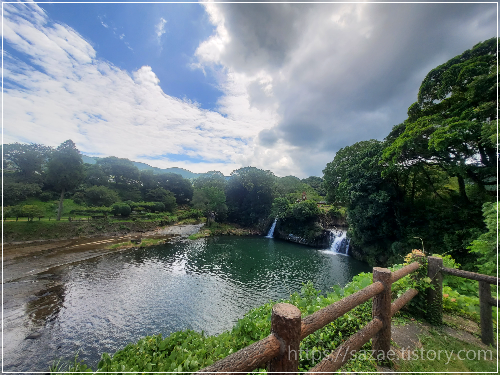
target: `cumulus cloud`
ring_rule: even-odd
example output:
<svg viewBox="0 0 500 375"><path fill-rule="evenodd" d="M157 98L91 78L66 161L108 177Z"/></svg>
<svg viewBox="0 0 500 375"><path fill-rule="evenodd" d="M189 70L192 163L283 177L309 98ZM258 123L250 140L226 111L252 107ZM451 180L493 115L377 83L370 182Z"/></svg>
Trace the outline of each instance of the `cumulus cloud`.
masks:
<svg viewBox="0 0 500 375"><path fill-rule="evenodd" d="M215 34L201 44L196 53L201 67L225 70L240 76L241 90L247 92L252 108L273 110L278 123L261 131L254 148L254 163L261 167L273 164L277 157L282 163L280 171L293 170L299 177L310 174L321 175L321 171L340 148L371 138L383 139L393 126L405 120L407 108L415 101L420 84L428 71L476 44L496 35L496 6L492 4L390 4L374 3L352 4L250 4L210 3L204 5L216 28Z"/></svg>
<svg viewBox="0 0 500 375"><path fill-rule="evenodd" d="M23 141L56 145L71 137L83 152L124 157L162 167L180 166L196 172L219 170L227 174L237 168L250 165L270 170L281 176L292 174L301 177L319 174L340 148L371 138L383 139L393 126L406 118L406 110L415 100L421 82L429 70L496 34L496 4L385 4L381 3L343 4L254 4L202 3L216 31L197 47L191 67L213 73L223 94L218 101L216 111L203 110L196 103L166 95L159 85L159 79L150 66L143 66L130 73L99 59L91 45L68 26L52 22L36 4L6 4L4 8L4 37L7 44L29 58L20 60L17 54L4 53L4 142ZM166 20L161 18L154 29L158 41L165 32Z"/></svg>
<svg viewBox="0 0 500 375"><path fill-rule="evenodd" d="M253 153L252 141L259 132L275 122L271 114L250 108L246 92L240 90L242 77L237 74L227 76L225 89L226 95L220 104L220 113L199 108L196 104L167 95L161 89L158 78L150 66L144 66L130 73L97 58L94 48L70 27L49 21L46 14L36 5L7 4L4 9L4 37L7 44L28 58L24 61L12 54L5 54L4 128L4 142L35 142L55 146L71 138L82 152L101 156L112 155L145 162L158 167L183 167L198 173L217 169L227 174L240 166L245 156Z"/></svg>

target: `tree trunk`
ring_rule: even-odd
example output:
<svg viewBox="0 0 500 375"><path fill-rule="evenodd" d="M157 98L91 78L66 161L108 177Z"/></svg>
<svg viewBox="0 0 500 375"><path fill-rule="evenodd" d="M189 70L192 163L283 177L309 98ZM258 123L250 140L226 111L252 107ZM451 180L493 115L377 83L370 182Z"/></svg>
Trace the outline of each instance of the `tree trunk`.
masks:
<svg viewBox="0 0 500 375"><path fill-rule="evenodd" d="M61 217L63 209L63 202L65 189L63 187L61 194L59 202L58 211L56 220L59 222Z"/></svg>
<svg viewBox="0 0 500 375"><path fill-rule="evenodd" d="M464 178L460 175L457 174L457 178L459 187L459 191L462 198L466 203L469 203L469 199L468 199L466 191Z"/></svg>

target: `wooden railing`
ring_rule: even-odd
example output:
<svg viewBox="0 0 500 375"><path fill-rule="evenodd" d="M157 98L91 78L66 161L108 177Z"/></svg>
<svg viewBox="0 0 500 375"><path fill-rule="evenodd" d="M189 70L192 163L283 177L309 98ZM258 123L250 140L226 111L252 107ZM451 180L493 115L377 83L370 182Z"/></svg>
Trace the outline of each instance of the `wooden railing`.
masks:
<svg viewBox="0 0 500 375"><path fill-rule="evenodd" d="M394 272L384 268L373 267L373 283L359 291L332 304L302 319L300 310L291 304L281 303L273 305L271 323L271 334L265 338L199 371L205 373L211 373L224 372L228 373L249 372L266 365L271 372L298 372L299 350L300 341L311 334L327 325L357 306L373 298L372 308L373 318L365 327L352 336L332 353L326 357L316 366L308 371L312 373L337 371L350 359L353 354L372 338L372 349L375 357L386 359L390 349L391 331L391 317L419 293L414 289L410 289L391 304L391 289L392 283L417 270L421 266L417 261Z"/></svg>
<svg viewBox="0 0 500 375"><path fill-rule="evenodd" d="M499 278L462 270L443 267L443 262L442 258L434 257L428 257L428 273L432 280L434 287L429 294L429 302L441 310L434 313L432 323L437 324L442 324L442 301L443 297L442 288L442 274L447 274L464 278L479 281L480 316L481 338L482 342L488 345L494 343L492 312L492 306L498 307L499 301L491 296L491 284L495 285L499 285Z"/></svg>

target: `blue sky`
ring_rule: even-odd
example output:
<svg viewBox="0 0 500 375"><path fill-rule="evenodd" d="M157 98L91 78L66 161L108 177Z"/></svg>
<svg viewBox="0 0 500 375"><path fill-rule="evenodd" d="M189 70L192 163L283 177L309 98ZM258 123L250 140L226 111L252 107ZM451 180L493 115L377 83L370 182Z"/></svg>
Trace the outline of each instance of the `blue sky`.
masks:
<svg viewBox="0 0 500 375"><path fill-rule="evenodd" d="M55 146L71 138L83 154L124 157L162 168L181 167L196 172L219 170L227 175L234 169L250 165L269 170L280 176L293 175L300 177L318 175L339 149L362 140L384 138L392 127L405 119L407 108L415 101L419 86L428 71L481 41L496 36L496 4L229 4L215 3L193 4L84 4L50 3L4 3L4 113L3 131L4 143L27 142Z"/></svg>

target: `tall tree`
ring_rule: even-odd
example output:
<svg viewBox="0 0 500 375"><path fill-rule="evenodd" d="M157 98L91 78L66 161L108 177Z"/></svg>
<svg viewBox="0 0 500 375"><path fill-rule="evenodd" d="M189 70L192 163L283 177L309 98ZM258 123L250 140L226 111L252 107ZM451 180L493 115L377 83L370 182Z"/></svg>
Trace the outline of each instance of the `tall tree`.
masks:
<svg viewBox="0 0 500 375"><path fill-rule="evenodd" d="M140 177L140 173L138 168L128 159L124 158L120 158L113 156L112 156L96 160L97 165L101 166L102 170L118 185L120 184L124 185L137 184Z"/></svg>
<svg viewBox="0 0 500 375"><path fill-rule="evenodd" d="M175 173L163 173L156 176L158 181L159 186L167 190L172 192L175 196L178 204L185 204L191 201L193 194L193 186L189 180L184 178L180 175Z"/></svg>
<svg viewBox="0 0 500 375"><path fill-rule="evenodd" d="M230 219L235 222L238 222L245 225L252 225L257 224L260 219L267 218L270 212L274 196L273 188L276 177L271 171L267 171L252 167L246 167L233 171L231 174L226 191L226 195Z"/></svg>
<svg viewBox="0 0 500 375"><path fill-rule="evenodd" d="M36 183L41 184L42 180L43 168L51 152L51 148L40 144L28 144L15 143L3 145L3 154L4 170L12 169L16 171L19 177L18 182L29 183Z"/></svg>
<svg viewBox="0 0 500 375"><path fill-rule="evenodd" d="M52 154L48 164L47 181L49 183L57 190L61 191L58 209L57 220L60 220L63 209L64 192L76 188L83 180L84 176L83 161L80 153L76 146L72 140L67 140L60 145Z"/></svg>
<svg viewBox="0 0 500 375"><path fill-rule="evenodd" d="M408 108L408 118L397 130L398 134L384 152L384 161L405 168L422 168L422 166L436 166L457 179L460 194L465 204L469 203L466 188L467 180L476 185L485 192L496 194L492 187L496 186L496 167L498 160L495 141L497 113L496 108L497 98L496 94L497 70L497 38L493 38L476 45L471 49L432 70L421 84L417 101Z"/></svg>
<svg viewBox="0 0 500 375"><path fill-rule="evenodd" d="M340 203L347 206L348 214L348 220L352 242L371 264L385 264L391 256L398 256L398 249L394 249L393 253L386 251L391 248L391 244L401 237L395 213L397 204L396 199L397 195L393 184L382 176L383 167L379 164L385 143L375 140L359 142L338 151L333 161L328 164L323 172L328 200L334 203Z"/></svg>

